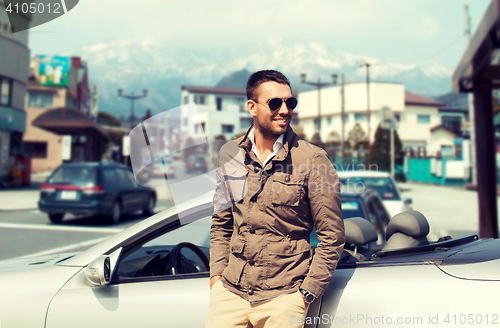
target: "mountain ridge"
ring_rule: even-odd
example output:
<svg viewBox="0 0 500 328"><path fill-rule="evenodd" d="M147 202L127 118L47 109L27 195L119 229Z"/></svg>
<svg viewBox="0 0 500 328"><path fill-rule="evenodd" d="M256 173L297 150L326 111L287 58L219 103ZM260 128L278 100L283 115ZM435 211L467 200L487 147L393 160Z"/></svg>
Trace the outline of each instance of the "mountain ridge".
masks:
<svg viewBox="0 0 500 328"><path fill-rule="evenodd" d="M306 85L300 84L300 74L304 72L310 78L331 81L331 74L344 74L346 83L365 81L365 68L358 65L363 62L370 62L370 81L396 82L404 83L406 90L428 97L438 97L451 91L451 71L437 62L426 62L419 64L407 64L386 62L381 59L331 50L316 42L296 43L285 40L270 40L259 43L252 47L244 46L229 46L210 51L169 46L168 44L149 40L114 40L106 43L102 42L86 46L65 54L72 56L78 55L88 62L90 70L90 82L99 86L99 110L108 112L116 116L130 115L130 102L118 97L117 89L122 88L125 94L141 94L143 89L148 89L148 97L136 101L134 112L136 116L142 116L149 107L153 114L181 105L180 93L182 85L218 86L229 86L233 74L238 74L242 71L251 72L262 69L276 69L282 71L290 80L295 90L300 91L310 89ZM238 87L243 87L239 81Z"/></svg>

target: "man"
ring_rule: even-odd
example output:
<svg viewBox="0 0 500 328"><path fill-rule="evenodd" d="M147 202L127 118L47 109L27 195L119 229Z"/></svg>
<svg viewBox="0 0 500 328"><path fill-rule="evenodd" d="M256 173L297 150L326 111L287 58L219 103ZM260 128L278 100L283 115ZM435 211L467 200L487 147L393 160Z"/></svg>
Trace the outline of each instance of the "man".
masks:
<svg viewBox="0 0 500 328"><path fill-rule="evenodd" d="M338 177L324 150L300 139L289 126L297 101L292 95L288 79L280 72L267 70L254 73L247 83L247 107L253 118L253 125L244 136L224 146L219 153L216 193L214 199L214 212L211 231L210 268L210 303L206 327L298 327L298 322L303 323L307 312L307 306L323 294L330 282L343 248L345 240L341 210ZM320 242L314 253L308 239L314 225Z"/></svg>

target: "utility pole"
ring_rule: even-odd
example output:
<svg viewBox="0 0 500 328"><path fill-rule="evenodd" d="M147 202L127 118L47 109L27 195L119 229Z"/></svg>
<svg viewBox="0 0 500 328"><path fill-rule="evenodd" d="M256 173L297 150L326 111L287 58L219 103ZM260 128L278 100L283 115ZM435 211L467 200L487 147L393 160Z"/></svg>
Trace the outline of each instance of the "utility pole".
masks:
<svg viewBox="0 0 500 328"><path fill-rule="evenodd" d="M318 77L318 82L312 82L306 81L306 75L307 74L303 73L300 75L301 79L301 83L312 85L317 87L318 95L318 105L317 130L320 136L321 136L321 94L320 92L321 88L327 86L336 84L337 75L335 74L332 75L332 82L330 82L322 83Z"/></svg>
<svg viewBox="0 0 500 328"><path fill-rule="evenodd" d="M471 178L471 182L474 186L476 183L477 176L476 171L476 152L475 148L476 148L475 142L474 113L474 97L471 91L468 95L469 120L470 153ZM465 34L467 38L467 43L469 46L471 39L470 18L467 4L465 7Z"/></svg>
<svg viewBox="0 0 500 328"><path fill-rule="evenodd" d="M119 97L125 98L131 100L131 115L129 119L130 126L132 129L134 122L133 123L134 111L134 101L142 98L147 97L147 93L148 93L147 89L144 89L143 91L143 95L134 95L134 93L133 93L129 95L124 95L123 93L123 89L119 88L121 89L118 89L118 93Z"/></svg>
<svg viewBox="0 0 500 328"><path fill-rule="evenodd" d="M370 101L369 82L370 82L369 75L369 68L371 64L366 62L359 65L361 66L359 67L364 66L366 67L366 76L367 96L367 128L368 148L368 152L369 152L371 148L370 141Z"/></svg>
<svg viewBox="0 0 500 328"><path fill-rule="evenodd" d="M342 126L341 147L342 161L343 161L345 157L345 152L344 154L345 148L344 146L345 142L345 97L344 88L345 84L344 75L342 72L341 77L341 118Z"/></svg>

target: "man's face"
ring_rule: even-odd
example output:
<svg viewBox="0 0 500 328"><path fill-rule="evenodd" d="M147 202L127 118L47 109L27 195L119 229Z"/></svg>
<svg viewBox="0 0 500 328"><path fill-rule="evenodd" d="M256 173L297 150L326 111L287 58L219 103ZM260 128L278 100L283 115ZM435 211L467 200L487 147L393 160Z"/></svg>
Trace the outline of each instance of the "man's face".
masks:
<svg viewBox="0 0 500 328"><path fill-rule="evenodd" d="M286 132L288 126L292 118L293 111L287 107L284 101L279 109L271 111L267 105L269 100L273 98L280 98L284 100L293 96L288 85L279 83L272 81L261 83L261 85L257 88L254 99L256 102L249 100L247 104L248 109L254 117L254 125L266 136L278 136Z"/></svg>

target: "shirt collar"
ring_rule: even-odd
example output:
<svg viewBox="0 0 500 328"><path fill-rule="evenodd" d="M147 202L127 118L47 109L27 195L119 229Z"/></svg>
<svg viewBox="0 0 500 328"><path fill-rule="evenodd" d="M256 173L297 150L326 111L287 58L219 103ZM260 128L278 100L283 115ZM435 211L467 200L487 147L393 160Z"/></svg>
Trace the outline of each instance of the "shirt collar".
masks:
<svg viewBox="0 0 500 328"><path fill-rule="evenodd" d="M284 134L281 134L275 142L273 146L273 153L270 154L267 159L264 159L259 156L255 143L254 127L252 126L248 134L248 138L251 142L252 146L252 150L257 157L263 164L264 167L267 163L268 163L270 159L276 155L283 147Z"/></svg>
<svg viewBox="0 0 500 328"><path fill-rule="evenodd" d="M276 153L283 147L284 134L281 134L275 142L273 146L273 152ZM252 149L254 149L256 147L255 142L254 127L252 127L248 135L248 137L252 144Z"/></svg>

